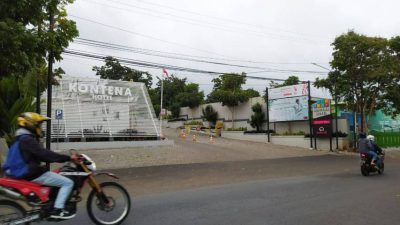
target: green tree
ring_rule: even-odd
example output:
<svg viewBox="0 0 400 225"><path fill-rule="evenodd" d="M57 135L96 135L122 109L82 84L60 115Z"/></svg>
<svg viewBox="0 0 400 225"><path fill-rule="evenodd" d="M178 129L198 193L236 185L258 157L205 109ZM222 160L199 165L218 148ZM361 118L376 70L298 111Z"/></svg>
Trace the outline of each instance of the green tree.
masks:
<svg viewBox="0 0 400 225"><path fill-rule="evenodd" d="M45 65L47 52L52 49L54 59L58 61L62 59L61 55L65 48L68 47L69 43L75 37L79 35L74 21L68 19L65 7L74 0L20 0L16 1L6 0L0 2L0 78L7 76L24 76L30 72ZM49 20L50 14L54 15L54 26L50 27ZM51 27L55 29L50 33Z"/></svg>
<svg viewBox="0 0 400 225"><path fill-rule="evenodd" d="M99 78L106 79L118 80L127 81L141 82L145 83L145 84L148 89L151 88L152 83L152 79L151 75L147 72L140 71L126 66L121 65L118 59L109 56L105 58L105 65L100 67L96 66L95 66L91 69L97 73L95 74L101 77Z"/></svg>
<svg viewBox="0 0 400 225"><path fill-rule="evenodd" d="M207 120L212 128L215 127L216 123L218 119L218 112L213 109L212 105L207 105L206 107L202 109L202 117Z"/></svg>
<svg viewBox="0 0 400 225"><path fill-rule="evenodd" d="M183 78L181 79L173 75L169 75L171 76L167 79L164 79L163 84L163 108L165 108L169 109L172 104L176 102L176 96L180 93L184 92L186 84L187 79ZM160 99L161 87L161 83L160 79L157 83L157 87L155 88L155 92L158 93L158 98Z"/></svg>
<svg viewBox="0 0 400 225"><path fill-rule="evenodd" d="M187 78L179 78L173 75L163 81L163 88L164 92L163 97L163 107L171 111L172 111L172 106L176 108L178 104L180 107L189 107L192 109L199 106L204 100L204 95L203 91L199 91L199 85L194 83L187 83ZM158 104L160 103L161 81L159 80L156 87L153 92L154 96L154 101ZM179 115L176 116L179 117Z"/></svg>
<svg viewBox="0 0 400 225"><path fill-rule="evenodd" d="M393 113L397 113L391 105L382 104L390 92L392 86L398 94L399 72L398 74L399 61L394 52L390 45L390 41L384 38L376 37L369 37L355 33L353 30L349 32L337 37L332 45L334 49L333 54L333 59L330 63L332 70L325 79L317 79L315 83L315 87L323 87L328 89L333 96L336 94L338 98L346 101L349 106L362 115L362 132L366 131L367 126L365 117L372 114L376 109L383 108L390 109ZM392 102L396 102L395 98Z"/></svg>
<svg viewBox="0 0 400 225"><path fill-rule="evenodd" d="M34 107L34 98L29 93L29 89L26 88L26 83L24 83L23 79L14 76L5 77L0 80L0 137L5 136L9 142L11 140L11 136L14 132L16 127L16 121L18 116L23 112L29 111L33 111Z"/></svg>
<svg viewBox="0 0 400 225"><path fill-rule="evenodd" d="M228 74L224 74L217 78L213 79L214 86L213 90L208 96L207 102L221 102L225 107L225 105L231 108L232 116L232 128L234 128L234 114L235 106L239 105L239 103L248 101L249 98L254 96L255 92L250 90L242 90L242 86L246 81L246 77L245 73L239 74L232 73ZM259 93L257 91L258 95L259 97Z"/></svg>
<svg viewBox="0 0 400 225"><path fill-rule="evenodd" d="M377 108L379 108L389 115L391 115L393 118L400 114L400 94L399 96L400 90L400 35L389 40L389 48L393 57L391 68L390 76L393 80L386 87L386 91L381 94L379 100L377 104Z"/></svg>
<svg viewBox="0 0 400 225"><path fill-rule="evenodd" d="M250 125L258 131L260 131L264 123L264 119L265 115L262 111L262 107L260 103L257 103L252 106L252 110L254 113L251 117Z"/></svg>
<svg viewBox="0 0 400 225"><path fill-rule="evenodd" d="M180 109L181 107L179 103L178 102L174 102L176 103L171 104L169 108L171 112L173 118L179 118L180 114Z"/></svg>
<svg viewBox="0 0 400 225"><path fill-rule="evenodd" d="M74 1L70 0L20 0L16 1L6 0L0 2L0 83L1 87L0 94L0 136L8 136L13 132L17 116L24 111L33 111L34 96L36 96L36 81L39 81L40 87L40 92L44 91L47 84L47 68L46 63L48 54L51 50L53 56L56 61L60 61L62 52L68 47L69 43L75 37L79 35L74 21L67 19L66 6ZM60 76L64 71L60 68L54 69L53 78L50 82L57 84L55 77ZM49 22L50 17L54 18L52 23Z"/></svg>
<svg viewBox="0 0 400 225"><path fill-rule="evenodd" d="M204 93L203 91L199 91L199 85L194 83L190 83L184 86L184 91L176 95L176 102L178 102L179 103L181 107L188 107L192 109L199 106L204 100Z"/></svg>
<svg viewBox="0 0 400 225"><path fill-rule="evenodd" d="M300 83L299 77L292 75L293 76L289 76L282 84L277 83L273 81L270 82L270 87L273 88L277 88L287 86L296 85Z"/></svg>

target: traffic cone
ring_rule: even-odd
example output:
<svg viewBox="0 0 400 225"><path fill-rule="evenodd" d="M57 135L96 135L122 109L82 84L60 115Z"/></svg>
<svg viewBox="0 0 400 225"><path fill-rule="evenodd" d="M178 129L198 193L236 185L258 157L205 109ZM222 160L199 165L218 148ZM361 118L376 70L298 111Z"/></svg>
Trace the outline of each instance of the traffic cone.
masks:
<svg viewBox="0 0 400 225"><path fill-rule="evenodd" d="M184 139L186 139L187 135L186 137L186 132L182 130L182 136L180 136Z"/></svg>
<svg viewBox="0 0 400 225"><path fill-rule="evenodd" d="M210 144L214 144L215 142L213 136L214 135L211 135L209 141Z"/></svg>

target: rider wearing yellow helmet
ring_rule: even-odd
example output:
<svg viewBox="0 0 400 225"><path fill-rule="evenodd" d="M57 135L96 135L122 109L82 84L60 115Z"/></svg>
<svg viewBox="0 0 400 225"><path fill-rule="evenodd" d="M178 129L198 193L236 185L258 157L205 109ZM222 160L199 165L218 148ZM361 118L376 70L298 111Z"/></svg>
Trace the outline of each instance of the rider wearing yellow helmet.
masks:
<svg viewBox="0 0 400 225"><path fill-rule="evenodd" d="M27 172L17 179L23 179L42 184L42 185L60 187L54 206L54 210L50 213L50 217L60 219L68 219L73 217L76 215L64 210L65 203L72 190L74 184L72 180L56 173L49 171L40 163L44 162L51 163L56 162L61 163L77 159L76 155L70 156L56 153L43 148L39 141L42 133L41 126L44 121L51 120L47 117L33 112L24 112L17 119L18 128L15 135L16 137L16 141L19 145L18 148L24 161L27 165Z"/></svg>
<svg viewBox="0 0 400 225"><path fill-rule="evenodd" d="M40 137L42 133L41 130L41 124L45 121L47 121L51 119L49 118L41 115L37 113L31 112L24 112L26 113L22 113L17 119L17 123L18 127L23 128L24 128L29 131L37 137Z"/></svg>

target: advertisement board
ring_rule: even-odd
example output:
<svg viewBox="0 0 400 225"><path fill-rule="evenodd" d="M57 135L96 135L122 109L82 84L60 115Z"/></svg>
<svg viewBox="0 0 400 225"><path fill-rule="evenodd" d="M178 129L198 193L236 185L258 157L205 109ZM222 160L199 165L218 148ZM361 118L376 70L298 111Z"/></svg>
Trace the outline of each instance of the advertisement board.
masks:
<svg viewBox="0 0 400 225"><path fill-rule="evenodd" d="M308 112L308 96L300 96L298 97L287 98L275 99L269 100L269 116L270 122L296 121L307 120L309 119Z"/></svg>
<svg viewBox="0 0 400 225"><path fill-rule="evenodd" d="M331 103L330 99L316 99L314 101L316 102L311 105L312 113L313 116L311 117L314 119L329 115L331 114Z"/></svg>
<svg viewBox="0 0 400 225"><path fill-rule="evenodd" d="M307 96L308 94L308 85L307 83L303 83L303 84L294 85L277 88L274 88L268 89L268 96L270 100L273 99L286 98L302 96Z"/></svg>
<svg viewBox="0 0 400 225"><path fill-rule="evenodd" d="M331 137L332 133L332 122L331 115L326 115L328 116L319 117L318 119L314 119L312 123L313 127L313 134L316 136L314 137L323 138L327 138Z"/></svg>

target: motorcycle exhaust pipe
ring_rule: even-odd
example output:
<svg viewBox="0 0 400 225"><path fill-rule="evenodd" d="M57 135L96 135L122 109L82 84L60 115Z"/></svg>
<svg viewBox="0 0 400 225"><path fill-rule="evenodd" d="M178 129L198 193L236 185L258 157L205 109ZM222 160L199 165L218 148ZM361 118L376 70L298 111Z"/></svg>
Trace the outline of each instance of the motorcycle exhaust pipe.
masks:
<svg viewBox="0 0 400 225"><path fill-rule="evenodd" d="M23 200L25 197L21 194L17 192L11 190L7 188L0 186L0 195L3 195L10 198L18 200Z"/></svg>

